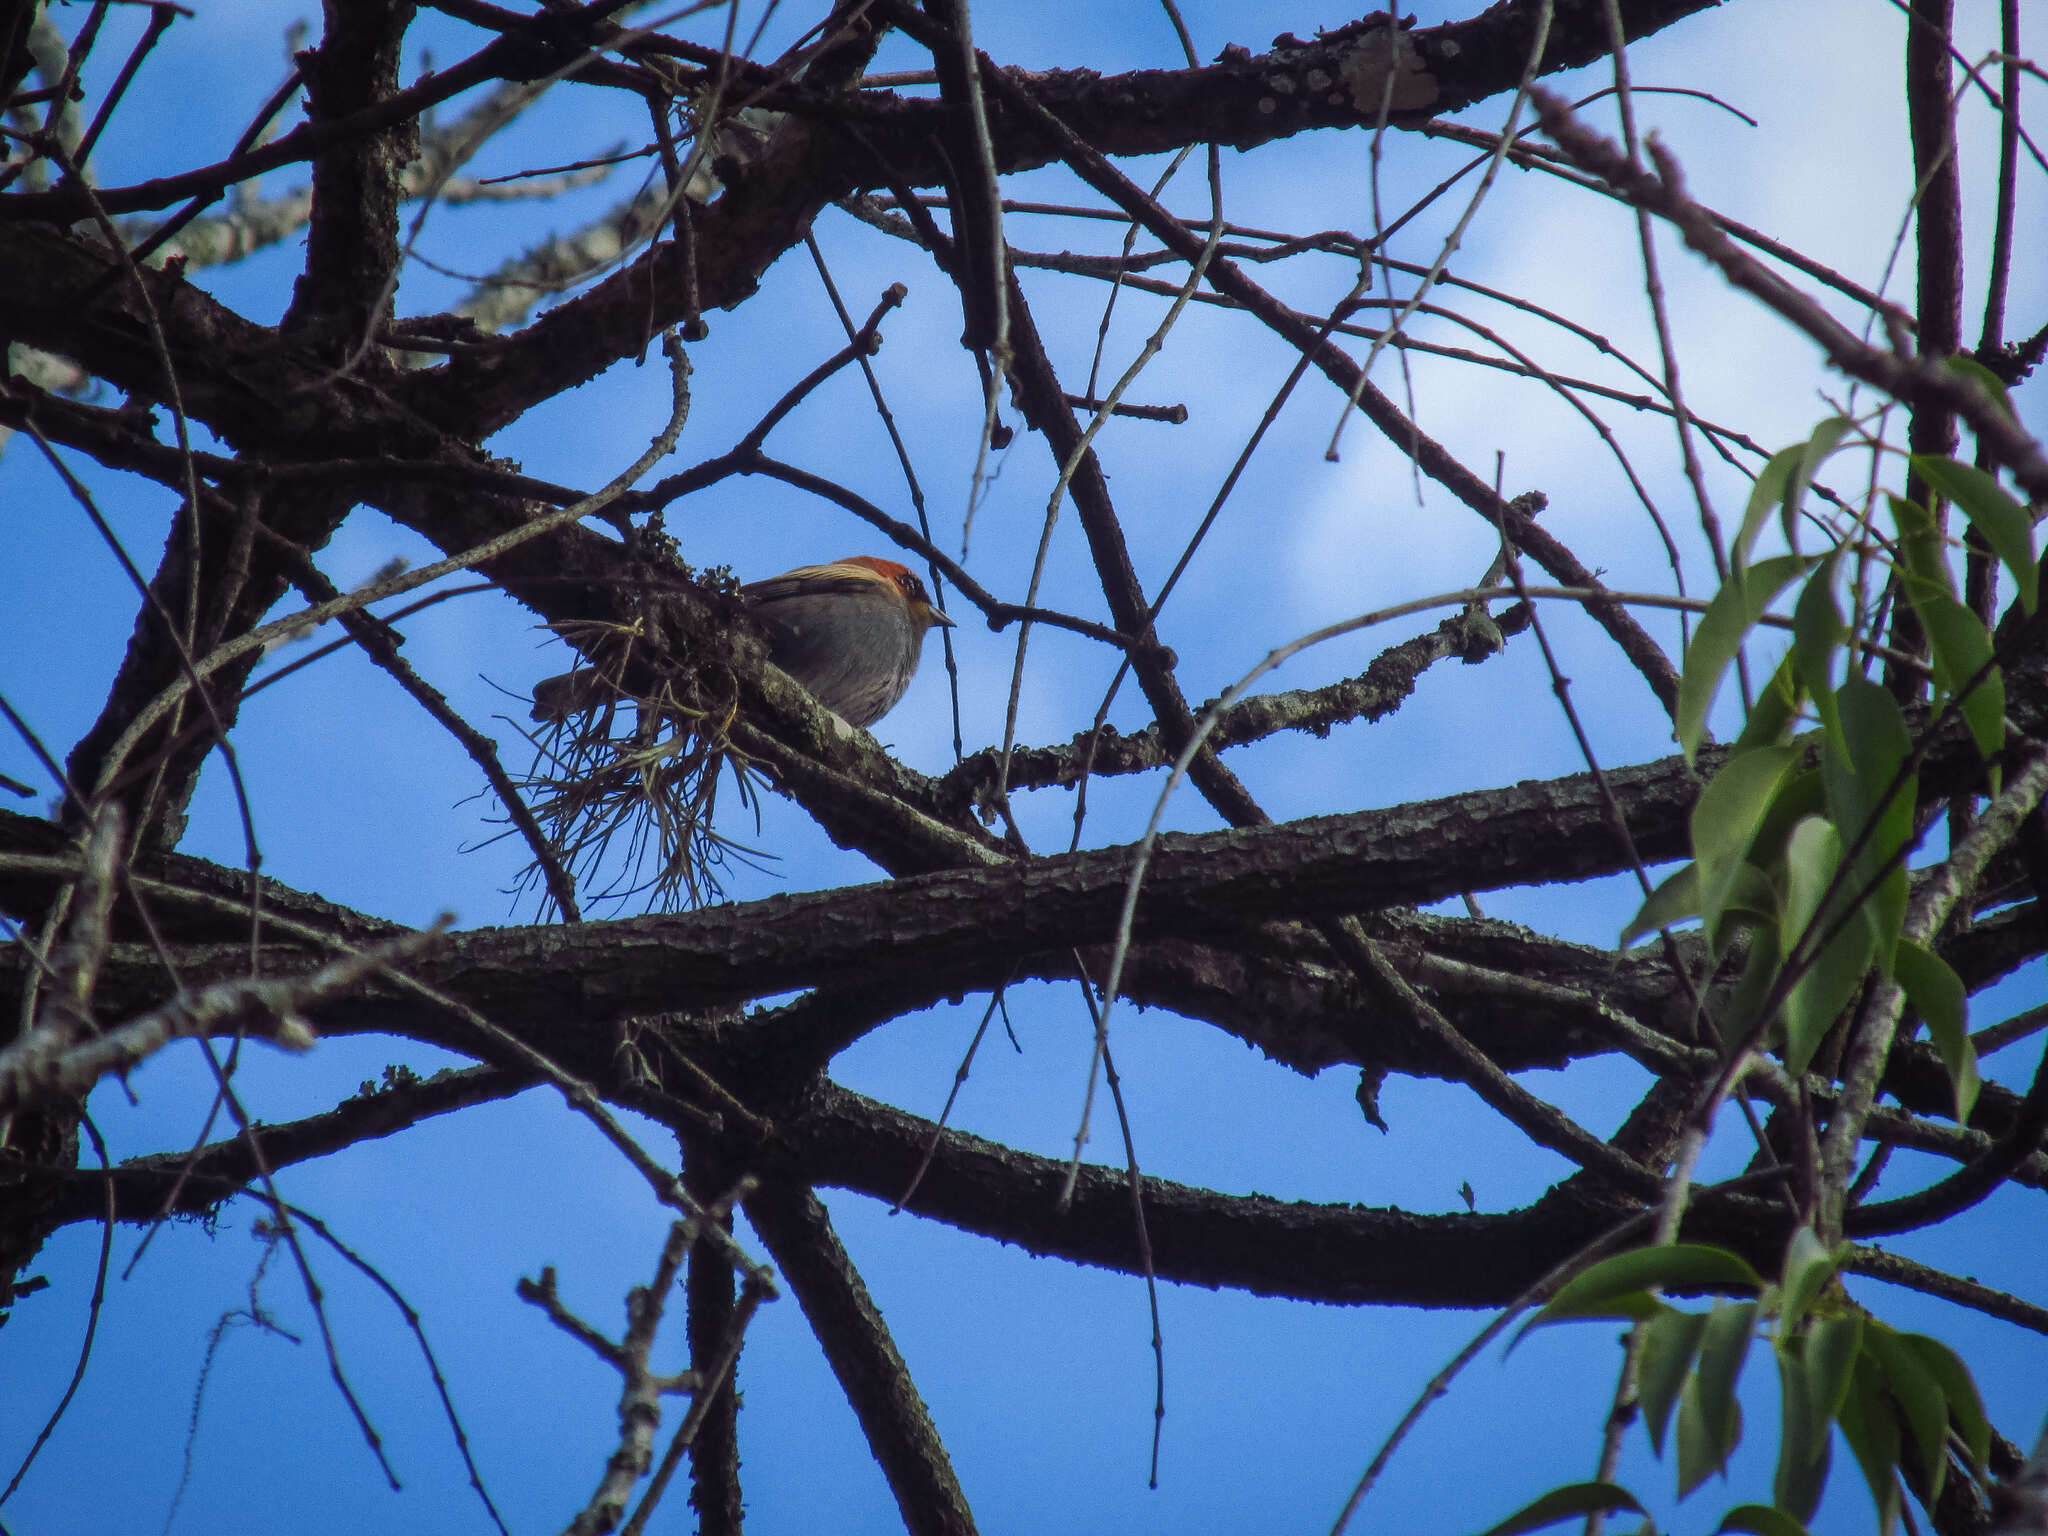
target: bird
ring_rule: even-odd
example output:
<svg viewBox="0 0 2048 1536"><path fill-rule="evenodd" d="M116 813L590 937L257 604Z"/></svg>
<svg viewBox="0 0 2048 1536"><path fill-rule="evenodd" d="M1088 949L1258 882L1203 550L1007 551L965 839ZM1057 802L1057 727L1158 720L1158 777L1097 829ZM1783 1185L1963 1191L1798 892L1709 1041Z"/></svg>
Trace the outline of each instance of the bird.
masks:
<svg viewBox="0 0 2048 1536"><path fill-rule="evenodd" d="M876 556L854 555L824 564L802 566L741 588L741 596L766 633L770 659L848 723L866 728L882 718L901 699L918 667L927 630L957 623L933 603L921 578L902 563ZM534 691L533 719L557 722L596 707L608 696L593 668L545 679Z"/></svg>
<svg viewBox="0 0 2048 1536"><path fill-rule="evenodd" d="M898 561L859 554L821 565L806 566L742 587L742 594L767 631L771 659L849 723L865 727L881 719L902 698L919 664L925 635L933 627L949 627L956 622L932 603L919 576Z"/></svg>

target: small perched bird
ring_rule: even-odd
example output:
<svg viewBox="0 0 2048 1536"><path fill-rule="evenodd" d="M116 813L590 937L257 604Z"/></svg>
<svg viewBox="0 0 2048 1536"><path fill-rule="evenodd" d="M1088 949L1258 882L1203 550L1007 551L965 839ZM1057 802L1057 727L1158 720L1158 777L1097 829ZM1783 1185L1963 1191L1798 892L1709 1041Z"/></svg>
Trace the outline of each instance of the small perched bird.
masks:
<svg viewBox="0 0 2048 1536"><path fill-rule="evenodd" d="M926 631L933 626L952 626L955 622L932 603L920 577L899 562L862 554L826 564L804 566L741 588L741 594L766 631L771 659L850 724L865 727L880 719L899 701L918 667ZM593 668L547 679L535 688L534 719L558 721L596 706L604 697Z"/></svg>
<svg viewBox="0 0 2048 1536"><path fill-rule="evenodd" d="M931 602L921 578L899 562L872 556L853 556L828 564L805 566L742 588L742 593L768 632L771 659L849 723L866 727L884 716L902 697L918 666L925 634L932 626L951 626L955 622Z"/></svg>

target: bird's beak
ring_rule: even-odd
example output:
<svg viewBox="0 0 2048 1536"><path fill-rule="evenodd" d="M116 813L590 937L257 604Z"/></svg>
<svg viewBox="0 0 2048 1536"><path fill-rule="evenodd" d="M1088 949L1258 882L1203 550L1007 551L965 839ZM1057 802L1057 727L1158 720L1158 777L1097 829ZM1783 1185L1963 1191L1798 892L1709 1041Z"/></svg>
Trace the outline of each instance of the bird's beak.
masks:
<svg viewBox="0 0 2048 1536"><path fill-rule="evenodd" d="M925 604L928 626L949 627L957 627L957 622L934 605Z"/></svg>

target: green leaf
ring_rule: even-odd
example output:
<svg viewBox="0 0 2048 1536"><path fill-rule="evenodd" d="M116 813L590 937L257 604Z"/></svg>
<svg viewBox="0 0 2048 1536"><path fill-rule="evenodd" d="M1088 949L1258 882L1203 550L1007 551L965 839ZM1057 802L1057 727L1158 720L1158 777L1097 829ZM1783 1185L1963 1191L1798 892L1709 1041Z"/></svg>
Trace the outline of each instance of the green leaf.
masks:
<svg viewBox="0 0 2048 1536"><path fill-rule="evenodd" d="M1738 754L1779 743L1797 717L1803 694L1797 679L1797 670L1794 657L1788 652L1758 695L1743 728L1732 748Z"/></svg>
<svg viewBox="0 0 2048 1536"><path fill-rule="evenodd" d="M1832 824L1822 816L1808 815L1792 827L1784 843L1784 872L1780 930L1782 949L1791 953L1816 917L1842 858L1842 843Z"/></svg>
<svg viewBox="0 0 2048 1536"><path fill-rule="evenodd" d="M1992 637L1976 614L1952 596L1929 589L1922 582L1910 579L1903 584L1928 638L1930 663L1936 685L1943 695L1955 699L1981 756L1989 761L2004 745L2005 686L2002 671L1994 665Z"/></svg>
<svg viewBox="0 0 2048 1536"><path fill-rule="evenodd" d="M1812 565L1806 557L1786 555L1768 558L1732 575L1710 602L1685 656L1674 720L1677 737L1688 762L1692 761L1704 736L1706 716L1725 673L1747 633L1784 587Z"/></svg>
<svg viewBox="0 0 2048 1536"><path fill-rule="evenodd" d="M1941 366L1977 383L2011 420L2018 421L2018 416L2012 405L2006 385L1998 376L1972 355L1964 353L1954 353L1941 358Z"/></svg>
<svg viewBox="0 0 2048 1536"><path fill-rule="evenodd" d="M1481 1536L1515 1536L1597 1512L1627 1510L1643 1513L1642 1505L1628 1491L1615 1484L1603 1482L1582 1482L1553 1489L1486 1531Z"/></svg>
<svg viewBox="0 0 2048 1536"><path fill-rule="evenodd" d="M1804 766L1806 759L1802 744L1801 764L1789 775L1768 807L1758 827L1751 849L1752 863L1768 864L1783 848L1800 821L1809 816L1826 816L1827 806L1824 784L1817 766ZM1774 918L1777 909L1774 901L1769 911Z"/></svg>
<svg viewBox="0 0 2048 1536"><path fill-rule="evenodd" d="M1949 1415L1946 1395L1938 1378L1924 1366L1918 1352L1904 1345L1900 1335L1885 1325L1874 1323L1864 1331L1864 1353L1880 1362L1891 1394L1905 1420L1929 1482L1928 1504L1938 1496L1946 1469L1946 1440Z"/></svg>
<svg viewBox="0 0 2048 1536"><path fill-rule="evenodd" d="M1659 1298L1647 1289L1621 1290L1553 1314L1555 1300L1520 1328L1503 1353L1511 1353L1528 1333L1536 1328L1563 1321L1624 1319L1634 1322L1644 1322L1654 1318L1665 1308Z"/></svg>
<svg viewBox="0 0 2048 1536"><path fill-rule="evenodd" d="M1710 935L1717 928L1745 867L1754 839L1784 780L1800 760L1801 748L1789 745L1758 749L1730 759L1703 789L1691 816L1691 839L1698 867L1701 915Z"/></svg>
<svg viewBox="0 0 2048 1536"><path fill-rule="evenodd" d="M1906 575L1953 595L1954 583L1942 534L1931 510L1905 497L1887 493L1897 526L1900 559Z"/></svg>
<svg viewBox="0 0 2048 1536"><path fill-rule="evenodd" d="M1644 1324L1644 1336L1638 1370L1638 1397L1655 1453L1661 1458L1670 1415L1688 1375L1709 1315L1672 1308L1664 1311Z"/></svg>
<svg viewBox="0 0 2048 1536"><path fill-rule="evenodd" d="M1663 1244L1632 1250L1600 1260L1567 1282L1521 1331L1573 1317L1616 1315L1615 1304L1656 1287L1694 1291L1725 1286L1759 1290L1763 1283L1756 1270L1737 1254L1719 1247L1694 1244Z"/></svg>
<svg viewBox="0 0 2048 1536"><path fill-rule="evenodd" d="M1784 1007L1786 1069L1800 1075L1859 987L1871 959L1875 934L1860 912L1844 912L1848 892L1838 889L1822 908L1843 857L1840 839L1833 826L1818 816L1805 818L1794 828L1785 845L1785 895L1780 927L1780 950L1787 956L1800 952L1813 957L1787 995ZM1836 930L1816 954L1812 947L1815 939L1832 927Z"/></svg>
<svg viewBox="0 0 2048 1536"><path fill-rule="evenodd" d="M1894 1470L1898 1463L1900 1444L1898 1424L1885 1391L1883 1370L1867 1350L1858 1352L1849 1387L1836 1416L1864 1474L1878 1512L1880 1536L1889 1536L1898 1518L1899 1492ZM1871 1324L1871 1333L1883 1325Z"/></svg>
<svg viewBox="0 0 2048 1536"><path fill-rule="evenodd" d="M1816 1424L1809 1368L1800 1349L1803 1340L1795 1339L1775 1353L1781 1380L1781 1418L1779 1456L1774 1478L1773 1498L1778 1509L1801 1522L1811 1518L1817 1506L1828 1475L1831 1451L1831 1428L1825 1419Z"/></svg>
<svg viewBox="0 0 2048 1536"><path fill-rule="evenodd" d="M1753 1301L1717 1304L1709 1314L1700 1343L1697 1366L1681 1397L1679 1444L1681 1498L1713 1471L1722 1470L1741 1437L1742 1414L1735 1392L1746 1357L1759 1305ZM1688 1408L1694 1421L1688 1426Z"/></svg>
<svg viewBox="0 0 2048 1536"><path fill-rule="evenodd" d="M1834 657L1849 633L1833 588L1841 556L1838 550L1824 558L1804 586L1793 611L1793 655L1797 662L1801 682L1814 705L1822 726L1839 749L1841 732L1832 679Z"/></svg>
<svg viewBox="0 0 2048 1536"><path fill-rule="evenodd" d="M1988 1459L1991 1440L1991 1429L1971 1374L1960 1358L1942 1342L1926 1335L1908 1333L1897 1336L1900 1344L1915 1355L1922 1367L1939 1383L1946 1399L1951 1420L1977 1466L1982 1469Z"/></svg>
<svg viewBox="0 0 2048 1536"><path fill-rule="evenodd" d="M1833 416L1819 422L1807 442L1789 447L1771 458L1757 476L1731 556L1732 566L1739 572L1747 566L1758 534L1774 512L1779 514L1787 546L1797 553L1797 518L1806 491L1819 467L1833 454L1854 423L1846 417Z"/></svg>
<svg viewBox="0 0 2048 1536"><path fill-rule="evenodd" d="M1838 1264L1838 1253L1823 1244L1808 1225L1802 1225L1789 1241L1781 1282L1781 1329L1789 1333L1797 1329L1829 1280L1835 1275Z"/></svg>
<svg viewBox="0 0 2048 1536"><path fill-rule="evenodd" d="M1967 1027L1967 997L1963 982L1937 953L1912 941L1900 939L1894 951L1895 975L1907 998L1926 1023L1953 1086L1957 1124L1966 1123L1982 1085L1976 1055Z"/></svg>
<svg viewBox="0 0 2048 1536"><path fill-rule="evenodd" d="M1694 863L1687 863L1662 882L1645 900L1640 910L1621 933L1618 944L1625 947L1638 937L1698 916L1698 866Z"/></svg>
<svg viewBox="0 0 2048 1536"><path fill-rule="evenodd" d="M1731 1044L1746 1037L1761 1023L1760 1012L1773 991L1779 974L1780 960L1775 926L1761 926L1751 930L1749 951L1741 978L1728 997L1717 1021L1717 1029L1724 1042Z"/></svg>
<svg viewBox="0 0 2048 1536"><path fill-rule="evenodd" d="M1804 1353L1814 1390L1812 1406L1820 1422L1824 1424L1838 1416L1851 1381L1855 1363L1861 1348L1863 1321L1859 1315L1850 1314L1816 1320L1808 1331Z"/></svg>
<svg viewBox="0 0 2048 1536"><path fill-rule="evenodd" d="M1835 415L1820 421L1804 447L1800 464L1786 490L1783 501L1782 522L1788 549L1798 552L1797 521L1806 490L1823 464L1838 448L1842 439L1855 427L1852 419Z"/></svg>
<svg viewBox="0 0 2048 1536"><path fill-rule="evenodd" d="M1740 1437L1741 1419L1739 1404L1729 1400L1720 1418L1709 1416L1702 1406L1698 1374L1688 1377L1681 1393L1676 1436L1679 1498L1688 1497L1707 1477L1724 1468L1728 1456Z"/></svg>
<svg viewBox="0 0 2048 1536"><path fill-rule="evenodd" d="M1726 892L1716 924L1707 934L1716 955L1727 953L1740 930L1760 925L1771 926L1778 922L1779 895L1768 876L1753 863L1744 862L1735 866L1732 880Z"/></svg>
<svg viewBox="0 0 2048 1536"><path fill-rule="evenodd" d="M1688 1375L1681 1386L1675 1436L1678 1492L1681 1499L1688 1497L1719 1465L1712 1436L1701 1411L1696 1376Z"/></svg>
<svg viewBox="0 0 2048 1536"><path fill-rule="evenodd" d="M1877 959L1889 975L1892 949L1903 922L1908 888L1903 856L1913 836L1913 808L1918 776L1902 773L1911 745L1900 707L1887 690L1864 678L1851 676L1837 691L1846 753L1823 747L1822 768L1830 814L1846 847L1861 845L1853 859L1852 898L1873 885L1867 908L1877 932Z"/></svg>
<svg viewBox="0 0 2048 1536"><path fill-rule="evenodd" d="M1929 486L1957 506L2014 578L2023 610L2032 614L2038 602L2039 571L2033 548L2033 521L2026 509L2004 491L1991 473L1944 456L1912 455L1910 466Z"/></svg>
<svg viewBox="0 0 2048 1536"><path fill-rule="evenodd" d="M1804 1523L1781 1510L1766 1505L1748 1504L1730 1509L1716 1529L1717 1533L1748 1532L1760 1536L1809 1536Z"/></svg>
<svg viewBox="0 0 2048 1536"><path fill-rule="evenodd" d="M1872 936L1868 923L1853 913L1788 991L1783 1009L1785 1067L1790 1073L1803 1074L1859 989L1872 957Z"/></svg>
<svg viewBox="0 0 2048 1536"><path fill-rule="evenodd" d="M1739 1410L1734 1394L1747 1356L1758 1308L1757 1302L1717 1303L1710 1313L1700 1347L1696 1372L1702 1410L1715 1431L1723 1460L1739 1439Z"/></svg>
<svg viewBox="0 0 2048 1536"><path fill-rule="evenodd" d="M1748 566L1755 541L1770 517L1786 505L1794 477L1806 456L1807 444L1797 444L1779 451L1768 460L1756 477L1730 557L1733 569L1739 573Z"/></svg>

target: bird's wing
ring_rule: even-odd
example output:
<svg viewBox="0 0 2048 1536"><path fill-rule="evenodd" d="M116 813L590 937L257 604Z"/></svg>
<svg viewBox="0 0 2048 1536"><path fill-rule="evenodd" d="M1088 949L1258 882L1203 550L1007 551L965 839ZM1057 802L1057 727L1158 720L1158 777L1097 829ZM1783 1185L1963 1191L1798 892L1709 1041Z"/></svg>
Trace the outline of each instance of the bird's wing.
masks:
<svg viewBox="0 0 2048 1536"><path fill-rule="evenodd" d="M753 604L772 603L795 597L831 594L872 594L889 583L869 569L841 563L800 567L773 577L742 586L742 595Z"/></svg>

